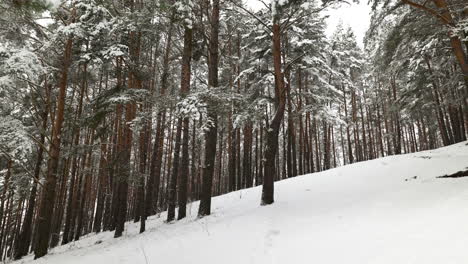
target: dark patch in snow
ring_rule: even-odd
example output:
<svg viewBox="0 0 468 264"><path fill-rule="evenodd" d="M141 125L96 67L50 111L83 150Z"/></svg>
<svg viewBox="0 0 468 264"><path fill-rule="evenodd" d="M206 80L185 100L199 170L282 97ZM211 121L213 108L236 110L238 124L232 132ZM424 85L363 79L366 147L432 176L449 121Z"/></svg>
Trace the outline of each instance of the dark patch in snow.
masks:
<svg viewBox="0 0 468 264"><path fill-rule="evenodd" d="M430 159L433 157L429 156L420 156L420 158L425 159Z"/></svg>
<svg viewBox="0 0 468 264"><path fill-rule="evenodd" d="M413 180L417 179L417 176L413 176L413 177L405 179L405 181Z"/></svg>
<svg viewBox="0 0 468 264"><path fill-rule="evenodd" d="M460 171L453 174L441 176L436 177L438 178L455 178L468 177L468 170L464 170L466 171Z"/></svg>

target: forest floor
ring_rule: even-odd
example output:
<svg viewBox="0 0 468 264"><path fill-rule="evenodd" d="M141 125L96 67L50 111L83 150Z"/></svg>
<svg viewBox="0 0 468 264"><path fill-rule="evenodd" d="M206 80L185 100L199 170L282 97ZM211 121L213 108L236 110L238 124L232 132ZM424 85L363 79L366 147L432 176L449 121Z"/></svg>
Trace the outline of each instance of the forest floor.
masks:
<svg viewBox="0 0 468 264"><path fill-rule="evenodd" d="M31 255L16 263L69 264L110 264L183 263L224 264L269 263L364 264L403 263L432 264L460 264L468 262L468 177L452 178L436 178L468 169L468 143L464 142L452 146L430 151L388 157L349 165L319 173L311 174L275 183L276 202L270 206L260 206L261 186L213 198L213 215L200 219L195 218L199 203L190 204L188 219L168 224L164 223L165 213L148 219L146 233L138 234L139 224L127 223L124 236L114 240L112 232L89 235L74 243L53 249L49 255L33 262Z"/></svg>

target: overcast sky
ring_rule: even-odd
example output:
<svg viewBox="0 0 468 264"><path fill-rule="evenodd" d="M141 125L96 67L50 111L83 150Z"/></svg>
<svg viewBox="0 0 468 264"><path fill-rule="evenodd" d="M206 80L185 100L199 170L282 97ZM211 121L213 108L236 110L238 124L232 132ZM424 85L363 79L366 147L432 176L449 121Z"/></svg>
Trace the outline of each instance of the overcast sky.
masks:
<svg viewBox="0 0 468 264"><path fill-rule="evenodd" d="M326 32L329 37L332 34L340 20L343 21L344 26L348 25L351 26L355 33L357 37L358 42L362 45L364 35L369 26L370 22L370 8L367 4L367 0L361 0L359 4L342 4L339 8L330 10L326 13L330 16L327 21L328 27ZM245 0L250 7L255 10L256 9L263 7L263 4L259 3L258 0ZM268 0L264 1L268 3Z"/></svg>

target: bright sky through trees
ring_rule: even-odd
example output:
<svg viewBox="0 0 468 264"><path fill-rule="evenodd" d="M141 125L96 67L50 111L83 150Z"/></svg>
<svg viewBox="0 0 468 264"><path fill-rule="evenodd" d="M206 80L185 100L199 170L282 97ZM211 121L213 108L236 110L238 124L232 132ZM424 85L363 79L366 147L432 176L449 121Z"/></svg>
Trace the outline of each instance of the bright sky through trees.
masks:
<svg viewBox="0 0 468 264"><path fill-rule="evenodd" d="M367 1L361 0L359 4L353 3L347 4L343 4L334 9L330 9L327 13L329 17L327 21L328 25L327 32L326 32L328 36L332 36L331 35L340 21L340 20L344 23L342 24L351 26L354 31L356 35L360 45L362 45L363 40L365 33L369 26L370 20L370 6L367 5ZM255 10L263 7L264 5L257 0L246 0L247 4L253 9Z"/></svg>

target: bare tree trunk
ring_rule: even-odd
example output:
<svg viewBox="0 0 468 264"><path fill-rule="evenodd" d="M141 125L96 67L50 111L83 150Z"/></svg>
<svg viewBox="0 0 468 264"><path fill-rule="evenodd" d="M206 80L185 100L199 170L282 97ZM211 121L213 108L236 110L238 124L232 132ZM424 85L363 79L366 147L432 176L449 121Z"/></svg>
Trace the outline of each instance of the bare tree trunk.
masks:
<svg viewBox="0 0 468 264"><path fill-rule="evenodd" d="M118 161L119 167L119 176L117 179L117 197L118 209L115 215L116 217L116 227L114 235L115 238L122 236L124 229L127 213L127 200L129 188L129 183L128 183L131 172L131 162L130 164L132 146L133 134L130 123L135 118L136 110L136 104L133 102L129 102L125 104L125 122L122 124L123 134L119 141ZM131 72L128 77L128 89L138 88L138 81L135 73ZM133 32L130 33L130 38L133 44L135 37Z"/></svg>
<svg viewBox="0 0 468 264"><path fill-rule="evenodd" d="M168 187L167 204L168 209L167 214L167 222L172 222L175 218L175 210L177 190L177 180L179 172L179 166L180 148L181 142L182 124L182 120L183 119L179 118L177 124L176 136L175 138L174 157L172 167L172 171L170 175Z"/></svg>
<svg viewBox="0 0 468 264"><path fill-rule="evenodd" d="M145 218L150 215L155 214L158 203L161 176L161 171L163 151L164 135L164 131L166 120L166 111L163 109L158 112L157 119L156 133L153 148L153 152L151 157L150 172L146 188L145 207ZM168 32L167 40L164 53L163 70L161 77L160 84L161 89L160 94L161 96L165 96L168 85L170 55L174 25L175 14L172 12Z"/></svg>
<svg viewBox="0 0 468 264"><path fill-rule="evenodd" d="M199 218L211 214L211 205L212 187L214 170L214 166L216 154L217 134L217 115L215 107L212 103L208 103L208 111L209 127L205 137L205 160L202 187L202 195L198 214ZM218 88L218 66L219 52L218 48L219 44L219 23L220 7L219 0L213 0L212 3L211 26L211 32L209 46L209 77L208 84L211 89L215 89Z"/></svg>
<svg viewBox="0 0 468 264"><path fill-rule="evenodd" d="M63 68L59 84L59 93L57 101L57 110L52 132L50 149L49 152L48 171L44 185L41 206L39 212L40 216L38 220L38 239L35 250L35 259L39 258L47 254L51 229L51 224L53 213L53 207L55 203L55 193L59 160L60 156L60 149L62 128L64 116L67 83L68 79L68 70L71 62L72 44L72 39L70 38L66 41L63 62Z"/></svg>
<svg viewBox="0 0 468 264"><path fill-rule="evenodd" d="M245 184L245 188L249 188L253 186L253 181L251 165L252 165L252 140L253 142L252 126L250 122L245 125L244 130L244 145L243 166L243 172Z"/></svg>
<svg viewBox="0 0 468 264"><path fill-rule="evenodd" d="M346 92L344 86L345 85L342 85L343 95L344 107L345 115L345 119L347 123L346 126L346 131L348 150L348 159L350 164L354 163L354 158L352 149L352 145L350 133L349 122L348 117L348 113L346 99Z"/></svg>
<svg viewBox="0 0 468 264"><path fill-rule="evenodd" d="M47 102L44 110L41 116L42 120L42 131L40 136L37 154L37 158L35 166L34 173L33 185L30 192L29 197L28 204L25 215L23 223L22 229L19 236L18 243L16 246L15 254L14 258L17 260L28 254L29 247L31 242L33 218L34 214L34 210L36 205L36 198L38 181L40 177L41 166L43 159L45 139L45 132L47 128L47 123L49 108L49 103ZM47 91L49 91L50 87L46 87Z"/></svg>
<svg viewBox="0 0 468 264"><path fill-rule="evenodd" d="M104 210L104 204L105 198L107 191L107 169L108 163L107 159L108 145L107 141L104 137L101 142L101 148L99 170L98 176L99 180L98 185L98 196L95 216L94 219L93 231L97 233L101 232L102 222L102 218Z"/></svg>
<svg viewBox="0 0 468 264"><path fill-rule="evenodd" d="M266 142L264 158L265 158L265 169L263 183L261 204L264 205L272 204L274 201L274 180L277 175L275 164L275 160L278 150L278 139L280 127L283 119L286 104L285 93L284 75L281 68L282 67L281 56L281 31L279 14L275 14L273 18L273 39L272 46L275 81L275 102L276 108L275 113L269 125L266 135ZM278 1L274 1L271 5L278 5Z"/></svg>
<svg viewBox="0 0 468 264"><path fill-rule="evenodd" d="M139 151L140 156L139 157L139 171L140 173L139 178L137 198L137 207L136 209L137 217L140 221L140 233L143 233L146 229L145 206L145 181L147 164L149 143L150 141L150 127L147 120L140 134Z"/></svg>
<svg viewBox="0 0 468 264"><path fill-rule="evenodd" d="M9 210L8 211L9 205L8 207L9 195L7 198L7 194L10 188L11 171L12 171L13 162L10 158L8 161L7 159L7 171L4 180L3 185L3 189L0 198L0 222L1 226L0 233L0 259L2 259L3 243L2 244L3 236L5 233L3 229L6 223ZM5 201L7 206L5 207Z"/></svg>
<svg viewBox="0 0 468 264"><path fill-rule="evenodd" d="M183 120L182 129L182 134L183 138L182 143L182 155L181 159L180 180L178 198L178 220L182 219L186 217L187 193L188 188L189 166L189 118L185 117ZM193 31L191 27L186 25L184 29L184 47L182 61L182 68L181 73L182 77L181 82L181 92L184 97L189 93L190 89L191 73L191 66Z"/></svg>

